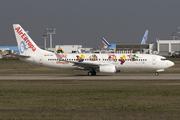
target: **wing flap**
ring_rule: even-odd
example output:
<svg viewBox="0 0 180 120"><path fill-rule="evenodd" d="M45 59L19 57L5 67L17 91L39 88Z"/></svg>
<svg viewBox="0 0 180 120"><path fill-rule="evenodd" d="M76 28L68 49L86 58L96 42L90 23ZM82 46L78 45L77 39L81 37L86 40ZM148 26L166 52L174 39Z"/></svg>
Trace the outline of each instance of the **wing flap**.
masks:
<svg viewBox="0 0 180 120"><path fill-rule="evenodd" d="M75 64L72 66L75 66L86 69L99 69L99 64L93 63L84 62L70 61L65 61L67 62Z"/></svg>

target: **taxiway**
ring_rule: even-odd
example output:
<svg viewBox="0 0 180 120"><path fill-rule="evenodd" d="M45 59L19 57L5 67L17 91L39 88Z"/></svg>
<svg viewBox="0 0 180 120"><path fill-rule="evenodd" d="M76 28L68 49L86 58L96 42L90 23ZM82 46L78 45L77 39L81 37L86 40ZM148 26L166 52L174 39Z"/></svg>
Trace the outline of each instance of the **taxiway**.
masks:
<svg viewBox="0 0 180 120"><path fill-rule="evenodd" d="M85 74L0 74L0 80L180 80L180 74L161 74L158 76L153 75L155 74L99 74L95 76L88 76Z"/></svg>

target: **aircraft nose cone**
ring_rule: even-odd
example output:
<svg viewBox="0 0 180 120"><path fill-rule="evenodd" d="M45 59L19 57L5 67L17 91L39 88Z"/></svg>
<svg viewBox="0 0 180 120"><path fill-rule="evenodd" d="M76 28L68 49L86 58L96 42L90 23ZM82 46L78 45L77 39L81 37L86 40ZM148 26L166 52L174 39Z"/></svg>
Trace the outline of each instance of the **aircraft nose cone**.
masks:
<svg viewBox="0 0 180 120"><path fill-rule="evenodd" d="M171 61L169 61L169 66L171 66L169 67L174 66L174 63Z"/></svg>

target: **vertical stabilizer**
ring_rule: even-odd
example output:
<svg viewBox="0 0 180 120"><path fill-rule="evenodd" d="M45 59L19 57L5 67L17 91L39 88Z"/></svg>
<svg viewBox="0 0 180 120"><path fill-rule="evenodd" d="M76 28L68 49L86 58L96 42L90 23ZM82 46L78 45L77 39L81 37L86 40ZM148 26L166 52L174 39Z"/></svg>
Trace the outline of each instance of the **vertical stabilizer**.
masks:
<svg viewBox="0 0 180 120"><path fill-rule="evenodd" d="M105 39L106 38L101 38L102 40L102 42L104 46L104 48L106 48L110 45L109 44Z"/></svg>
<svg viewBox="0 0 180 120"><path fill-rule="evenodd" d="M28 55L40 52L41 51L42 51L34 42L24 30L19 24L13 24L13 28L15 33L16 38L19 50L19 54L22 55Z"/></svg>
<svg viewBox="0 0 180 120"><path fill-rule="evenodd" d="M147 44L148 34L149 30L146 30L146 31L141 42L141 44Z"/></svg>

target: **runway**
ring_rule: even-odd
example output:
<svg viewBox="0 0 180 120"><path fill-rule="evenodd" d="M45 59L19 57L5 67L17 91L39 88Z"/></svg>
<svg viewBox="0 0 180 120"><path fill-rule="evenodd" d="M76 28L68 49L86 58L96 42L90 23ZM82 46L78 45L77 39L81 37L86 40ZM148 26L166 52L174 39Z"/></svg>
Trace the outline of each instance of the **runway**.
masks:
<svg viewBox="0 0 180 120"><path fill-rule="evenodd" d="M180 80L180 74L161 74L158 76L153 75L155 74L99 74L95 76L88 76L85 74L0 74L0 80Z"/></svg>

